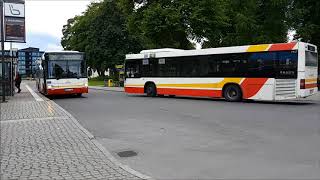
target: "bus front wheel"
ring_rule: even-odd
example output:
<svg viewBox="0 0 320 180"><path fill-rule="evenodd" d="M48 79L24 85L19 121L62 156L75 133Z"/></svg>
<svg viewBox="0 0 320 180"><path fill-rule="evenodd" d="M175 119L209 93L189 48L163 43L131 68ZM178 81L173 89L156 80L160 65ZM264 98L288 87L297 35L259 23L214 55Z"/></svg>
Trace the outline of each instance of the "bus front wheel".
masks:
<svg viewBox="0 0 320 180"><path fill-rule="evenodd" d="M239 86L235 85L231 84L233 85L228 85L224 88L223 93L224 98L228 101L231 102L237 102L242 100L242 92Z"/></svg>
<svg viewBox="0 0 320 180"><path fill-rule="evenodd" d="M147 84L145 88L145 93L146 91L147 96L152 97L158 96L157 95L156 86L152 83L148 83L150 84Z"/></svg>

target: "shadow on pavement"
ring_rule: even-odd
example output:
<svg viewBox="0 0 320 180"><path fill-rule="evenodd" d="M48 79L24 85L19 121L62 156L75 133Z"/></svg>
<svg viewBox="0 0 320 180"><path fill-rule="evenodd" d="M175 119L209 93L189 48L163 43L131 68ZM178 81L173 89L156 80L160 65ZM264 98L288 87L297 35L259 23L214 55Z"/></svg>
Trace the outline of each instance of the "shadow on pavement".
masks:
<svg viewBox="0 0 320 180"><path fill-rule="evenodd" d="M81 98L79 99L84 98L88 98L84 96L70 95L56 95L54 96L45 96L51 100L58 99L78 99Z"/></svg>

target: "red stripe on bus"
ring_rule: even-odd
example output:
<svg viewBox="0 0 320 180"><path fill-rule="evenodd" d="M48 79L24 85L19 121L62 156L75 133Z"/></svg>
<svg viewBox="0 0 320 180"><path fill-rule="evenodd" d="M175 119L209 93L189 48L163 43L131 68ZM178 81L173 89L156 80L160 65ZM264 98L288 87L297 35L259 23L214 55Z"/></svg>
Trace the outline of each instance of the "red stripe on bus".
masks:
<svg viewBox="0 0 320 180"><path fill-rule="evenodd" d="M295 46L297 43L295 42L291 42L293 43L285 43L275 44L271 45L271 46L268 51L279 51L288 50L292 50Z"/></svg>
<svg viewBox="0 0 320 180"><path fill-rule="evenodd" d="M317 87L317 84L315 83L313 84L305 84L305 89L313 88Z"/></svg>
<svg viewBox="0 0 320 180"><path fill-rule="evenodd" d="M222 91L220 90L210 90L192 89L184 89L166 88L157 88L157 94L168 95L187 96L207 97L222 97ZM144 88L136 87L125 87L125 91L126 93L139 94L144 94Z"/></svg>
<svg viewBox="0 0 320 180"><path fill-rule="evenodd" d="M141 87L125 87L125 92L127 93L140 94L144 94L144 88L143 87L139 88Z"/></svg>
<svg viewBox="0 0 320 180"><path fill-rule="evenodd" d="M157 88L157 92L158 94L169 95L185 96L189 96L206 97L222 97L222 91L220 90L210 90L192 89L182 89L164 88Z"/></svg>
<svg viewBox="0 0 320 180"><path fill-rule="evenodd" d="M243 98L246 99L250 98L257 94L266 82L269 79L267 78L247 78L242 82L241 86L243 93Z"/></svg>
<svg viewBox="0 0 320 180"><path fill-rule="evenodd" d="M73 89L69 91L65 91L65 89L48 89L47 91L47 95L62 95L73 94L88 93L88 88L84 88L86 87L82 88L73 88Z"/></svg>

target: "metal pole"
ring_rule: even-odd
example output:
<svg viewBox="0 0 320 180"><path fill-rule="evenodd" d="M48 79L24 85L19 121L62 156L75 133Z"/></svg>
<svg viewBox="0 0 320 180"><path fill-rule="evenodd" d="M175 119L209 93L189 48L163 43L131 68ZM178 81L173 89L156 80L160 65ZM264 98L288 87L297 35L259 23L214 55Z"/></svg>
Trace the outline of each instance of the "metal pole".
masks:
<svg viewBox="0 0 320 180"><path fill-rule="evenodd" d="M2 102L5 102L5 66L4 49L5 49L4 46L4 21L3 8L4 4L3 0L0 0L0 13L1 23L0 27L1 31L1 51L2 49L1 53L2 67Z"/></svg>
<svg viewBox="0 0 320 180"><path fill-rule="evenodd" d="M11 69L10 76L10 93L12 97L14 95L13 91L14 93L14 72L15 74L14 69L14 65L13 67L14 60L13 53L12 42L10 42L10 50L11 60L11 64L10 71Z"/></svg>

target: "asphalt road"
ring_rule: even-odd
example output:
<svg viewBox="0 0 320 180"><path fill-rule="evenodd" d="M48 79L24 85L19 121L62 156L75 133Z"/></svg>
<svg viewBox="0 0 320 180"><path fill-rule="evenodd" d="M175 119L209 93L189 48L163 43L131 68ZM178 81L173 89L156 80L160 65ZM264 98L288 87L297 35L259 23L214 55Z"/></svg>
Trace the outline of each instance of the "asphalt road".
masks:
<svg viewBox="0 0 320 180"><path fill-rule="evenodd" d="M97 140L113 153L116 158L134 169L158 179L180 179L251 178L297 179L320 178L320 94L302 103L279 103L251 102L231 103L221 100L186 98L150 98L142 96L127 95L123 93L97 90L90 90L90 93L81 98L71 97L57 98L53 100L74 115L86 129L96 136ZM121 158L115 153L127 150L133 150L137 152L137 156L126 158Z"/></svg>

